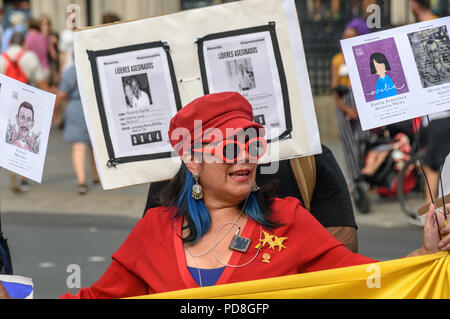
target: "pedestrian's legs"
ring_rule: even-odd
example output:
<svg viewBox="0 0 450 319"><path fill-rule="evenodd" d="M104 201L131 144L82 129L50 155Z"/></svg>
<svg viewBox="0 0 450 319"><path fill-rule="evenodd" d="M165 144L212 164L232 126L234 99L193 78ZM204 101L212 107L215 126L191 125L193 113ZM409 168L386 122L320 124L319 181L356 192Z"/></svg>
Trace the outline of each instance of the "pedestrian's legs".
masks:
<svg viewBox="0 0 450 319"><path fill-rule="evenodd" d="M86 150L87 146L83 143L73 143L72 146L72 160L75 173L79 188L79 193L83 195L86 191L86 177L85 168ZM80 189L83 187L85 189Z"/></svg>
<svg viewBox="0 0 450 319"><path fill-rule="evenodd" d="M25 192L29 191L30 187L27 178L20 176L16 174L12 173L11 176L11 190L17 193Z"/></svg>
<svg viewBox="0 0 450 319"><path fill-rule="evenodd" d="M92 175L93 181L95 184L99 183L99 178L98 173L96 167L95 160L92 147L90 147L90 155L91 161Z"/></svg>

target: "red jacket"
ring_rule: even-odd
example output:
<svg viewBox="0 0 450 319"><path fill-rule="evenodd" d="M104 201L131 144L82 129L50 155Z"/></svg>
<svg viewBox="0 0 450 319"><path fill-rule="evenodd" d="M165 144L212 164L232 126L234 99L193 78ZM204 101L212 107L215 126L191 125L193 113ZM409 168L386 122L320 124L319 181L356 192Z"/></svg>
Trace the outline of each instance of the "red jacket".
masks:
<svg viewBox="0 0 450 319"><path fill-rule="evenodd" d="M198 285L191 276L187 268L183 243L179 236L181 232L181 218L172 219L173 209L158 207L150 210L131 232L124 243L112 257L113 261L101 278L89 288L83 288L75 295L68 293L60 298L118 298L144 295L197 287ZM376 262L378 261L351 252L342 243L338 241L308 212L303 208L298 200L293 198L275 199L272 207L273 213L270 218L284 225L271 231L264 229L268 234L287 238L281 243L285 248L270 248L268 244L264 246L256 259L246 266L240 268L226 267L216 285L288 275ZM248 253L233 252L229 264L239 266L254 257L260 236L260 227L254 220L249 219L241 235L252 240ZM263 262L264 253L270 253L270 263Z"/></svg>

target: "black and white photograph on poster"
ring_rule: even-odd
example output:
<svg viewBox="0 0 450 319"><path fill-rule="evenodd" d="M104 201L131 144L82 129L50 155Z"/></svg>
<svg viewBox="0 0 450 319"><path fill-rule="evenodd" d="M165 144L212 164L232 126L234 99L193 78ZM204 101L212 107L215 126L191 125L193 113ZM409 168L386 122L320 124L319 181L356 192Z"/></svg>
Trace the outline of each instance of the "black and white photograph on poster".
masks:
<svg viewBox="0 0 450 319"><path fill-rule="evenodd" d="M408 36L412 49L423 88L426 88L447 83L450 82L450 41L447 28L445 25L439 27L411 33L408 34Z"/></svg>
<svg viewBox="0 0 450 319"><path fill-rule="evenodd" d="M125 47L101 51L89 51L97 102L102 123L102 127L109 156L109 164L113 166L123 163L170 157L172 149L168 137L160 133L167 132L171 119L181 107L172 62L166 45L162 41Z"/></svg>
<svg viewBox="0 0 450 319"><path fill-rule="evenodd" d="M0 99L1 103L4 107L0 109L0 132L1 136L0 143L0 151L2 155L1 162L1 166L18 174L40 183L42 176L48 139L55 100L55 95L40 90L4 76L0 76L1 84Z"/></svg>
<svg viewBox="0 0 450 319"><path fill-rule="evenodd" d="M249 91L256 88L254 74L252 65L251 58L240 59L227 61L226 60L227 74L230 86L235 88L233 89L242 93L246 93L243 91Z"/></svg>
<svg viewBox="0 0 450 319"><path fill-rule="evenodd" d="M151 98L151 94L148 77L146 73L142 73L144 74L139 74L130 76L126 76L122 78L123 86L126 102L128 109L136 109L140 107L147 107L153 104Z"/></svg>
<svg viewBox="0 0 450 319"><path fill-rule="evenodd" d="M288 138L292 128L290 108L286 82L275 30L275 24L271 23L267 25L246 29L236 30L207 35L197 41L200 66L205 94L232 91L241 93L250 103L253 109L255 120L264 125L267 131L268 142Z"/></svg>

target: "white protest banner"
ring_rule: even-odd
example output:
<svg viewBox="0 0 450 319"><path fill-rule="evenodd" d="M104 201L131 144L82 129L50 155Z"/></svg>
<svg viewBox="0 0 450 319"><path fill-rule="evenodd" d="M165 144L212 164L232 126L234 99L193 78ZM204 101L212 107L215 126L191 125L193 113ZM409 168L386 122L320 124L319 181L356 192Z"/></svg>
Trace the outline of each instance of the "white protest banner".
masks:
<svg viewBox="0 0 450 319"><path fill-rule="evenodd" d="M13 172L37 182L40 183L42 179L44 164L56 95L49 93L15 80L4 75L0 74L0 119L0 166Z"/></svg>
<svg viewBox="0 0 450 319"><path fill-rule="evenodd" d="M185 11L178 13L84 29L75 32L75 57L79 87L85 116L103 189L110 189L169 179L177 172L180 166L180 160L171 150L168 141L168 130L169 120L182 106L205 94L226 91L238 91L248 99L253 108L255 119L267 128L269 144L266 155L260 161L264 163L320 153L321 147L296 7L293 0L246 0ZM214 43L233 53L233 59L223 54L224 59L217 58L221 52L213 50ZM137 107L130 100L138 100L137 96L143 96L151 102Z"/></svg>
<svg viewBox="0 0 450 319"><path fill-rule="evenodd" d="M348 68L362 129L367 130L443 111L450 110L450 41L449 37L450 23L449 17L408 25L340 41Z"/></svg>

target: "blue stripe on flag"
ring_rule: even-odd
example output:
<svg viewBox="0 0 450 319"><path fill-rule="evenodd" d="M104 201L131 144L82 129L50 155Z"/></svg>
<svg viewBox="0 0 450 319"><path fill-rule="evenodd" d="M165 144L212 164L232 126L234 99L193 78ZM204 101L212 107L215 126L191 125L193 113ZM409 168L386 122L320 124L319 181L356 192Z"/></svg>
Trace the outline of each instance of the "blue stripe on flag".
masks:
<svg viewBox="0 0 450 319"><path fill-rule="evenodd" d="M8 293L12 298L23 299L27 298L31 294L33 290L33 286L31 285L22 284L3 281L1 281L3 285Z"/></svg>

